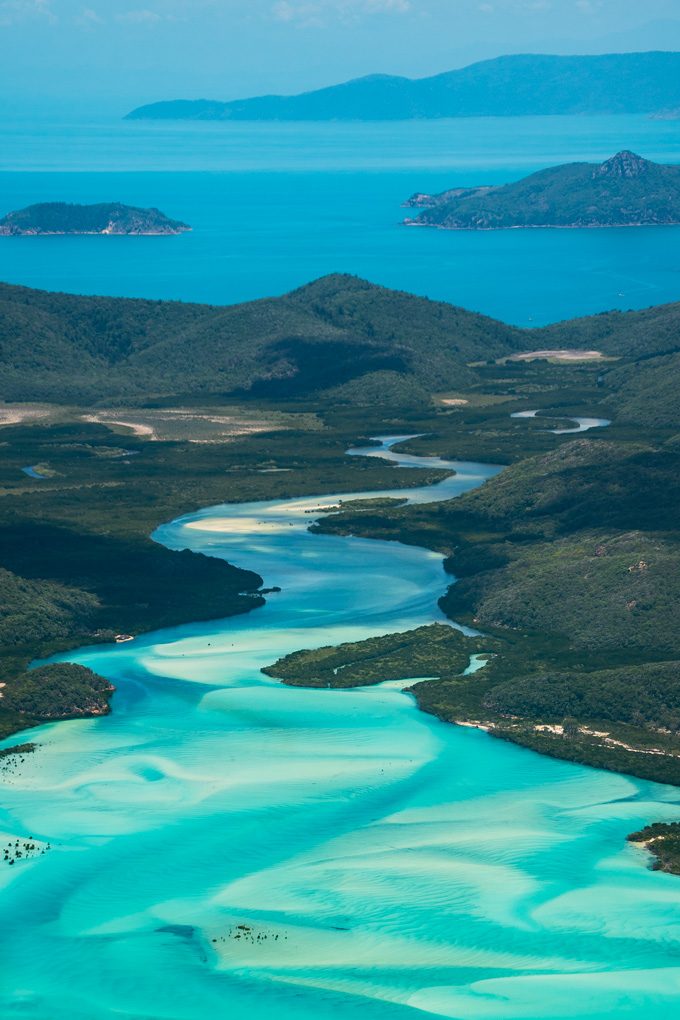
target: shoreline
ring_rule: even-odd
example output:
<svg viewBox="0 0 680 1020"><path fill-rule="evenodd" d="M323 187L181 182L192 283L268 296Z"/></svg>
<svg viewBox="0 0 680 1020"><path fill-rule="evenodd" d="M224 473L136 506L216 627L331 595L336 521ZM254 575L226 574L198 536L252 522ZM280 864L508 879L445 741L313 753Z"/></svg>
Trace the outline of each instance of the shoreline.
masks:
<svg viewBox="0 0 680 1020"><path fill-rule="evenodd" d="M535 747L521 739L522 734L506 727L492 720L476 719L452 718L444 712L436 710L435 706L430 707L424 703L420 695L421 682L412 685L404 689L404 693L410 694L414 698L418 710L435 717L442 722L459 726L463 728L474 728L489 735L526 748L544 756L571 761L577 764L603 771L611 771L626 774L626 770L609 768L606 763L591 764L579 760L564 753L566 748L559 746L547 746ZM249 530L248 528L234 529L233 522L226 529L224 520L218 522L221 526L216 528L214 521L203 526L200 519L192 524L187 525L197 531L207 530L219 533L224 531L231 532L235 530ZM542 725L537 725L529 727L535 735L546 739L550 737L563 736L558 732L560 728ZM15 731L17 733L42 725L46 723L68 721L67 717L62 719L41 719ZM19 754L26 744L3 748L6 755ZM608 734L591 731L586 727L581 728L584 735L609 738ZM257 605L250 606L244 609L239 613L231 613L230 616L241 615L264 604L265 600L262 598ZM332 494L328 493L321 493L309 498L311 502L317 503ZM619 741L611 740L613 744L623 747L632 752L636 752L643 749L632 748ZM108 713L95 712L88 716L82 717L93 718ZM664 754L664 752L656 749L645 751L650 754ZM285 680L279 680L283 686L308 686L306 685L287 684ZM252 524L254 520L248 519L243 524ZM278 526L276 530L288 530L283 526ZM187 620L187 624L198 622L194 620ZM153 629L143 633L155 633ZM215 617L216 620L228 617ZM315 689L313 684L309 689ZM635 776L635 772L628 773ZM385 447L388 452L390 447ZM312 530L310 527L304 530ZM115 710L111 707L109 711Z"/></svg>
<svg viewBox="0 0 680 1020"><path fill-rule="evenodd" d="M468 226L446 226L442 224L434 223L419 222L415 219L406 219L400 222L400 226L435 229L453 232L492 232L512 230L583 230L620 229L652 227L680 227L680 220L666 223L648 222L601 224L518 224L503 226L484 227Z"/></svg>
<svg viewBox="0 0 680 1020"><path fill-rule="evenodd" d="M186 230L150 231L85 231L4 231L0 228L0 237L58 237L81 236L101 236L122 237L143 236L147 237L166 236L178 236L189 231L191 227Z"/></svg>
<svg viewBox="0 0 680 1020"><path fill-rule="evenodd" d="M649 855L651 870L663 872L667 874L680 875L680 823L653 823L629 835L627 841L634 846L643 850Z"/></svg>
<svg viewBox="0 0 680 1020"><path fill-rule="evenodd" d="M258 588L240 593L244 596L252 595L252 604L233 609L229 613L222 612L216 615L187 618L166 626L152 626L131 634L123 632L119 635L132 640L167 629L167 626L187 626L240 616L260 608L266 604L265 595L281 589L266 586L263 577L258 574ZM114 648L128 642L119 642L114 631L110 631L107 636L100 639L94 634L74 635L73 643L69 637L43 654L36 654L24 669L30 669L33 662L44 664L57 654L59 663L71 663L67 657L69 653L88 648L102 647L108 644ZM38 717L31 719L30 723L18 725L0 737L0 753L5 752L13 753L17 745L2 746L19 735L49 723L73 721L73 719L96 718L100 713L49 719ZM147 540L156 541L152 538L158 528L189 515L198 513L216 504L196 505L192 510L184 511L173 516L170 520L158 522L146 536ZM337 492L317 492L303 493L290 498L294 501L305 500L317 506ZM404 478L402 484L403 489L419 488L423 485L436 485L441 479L429 483L425 479L418 485ZM360 499L366 490L362 489L346 490L341 495ZM182 555L180 551L161 544L167 553ZM392 488L373 490L377 495L370 498L380 498L382 491L391 492ZM234 570L244 570L230 561L223 561ZM220 558L204 554L194 553L194 555L205 555L207 559L222 562ZM304 530L310 530L314 520L304 521ZM194 530L203 531L199 520ZM109 714L115 711L115 707L111 705ZM288 530L288 523L279 530ZM270 500L255 501L267 504ZM236 506L241 501L237 501L230 505Z"/></svg>

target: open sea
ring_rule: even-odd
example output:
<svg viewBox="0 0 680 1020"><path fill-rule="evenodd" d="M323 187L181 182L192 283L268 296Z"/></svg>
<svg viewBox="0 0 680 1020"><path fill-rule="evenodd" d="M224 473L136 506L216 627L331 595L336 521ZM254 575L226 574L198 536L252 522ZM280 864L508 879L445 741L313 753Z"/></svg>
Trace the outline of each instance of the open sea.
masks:
<svg viewBox="0 0 680 1020"><path fill-rule="evenodd" d="M192 225L192 233L176 237L102 238L0 238L0 280L74 292L229 303L279 294L330 272L350 272L381 284L455 303L517 324L534 325L609 309L643 307L680 298L680 228L452 232L404 227L402 203L415 191L435 192L457 185L507 182L549 165L578 160L599 161L626 147L656 161L680 161L680 122L618 117L491 118L380 124L198 124L109 121L71 124L0 121L0 213L48 199L81 202L115 201L157 208Z"/></svg>

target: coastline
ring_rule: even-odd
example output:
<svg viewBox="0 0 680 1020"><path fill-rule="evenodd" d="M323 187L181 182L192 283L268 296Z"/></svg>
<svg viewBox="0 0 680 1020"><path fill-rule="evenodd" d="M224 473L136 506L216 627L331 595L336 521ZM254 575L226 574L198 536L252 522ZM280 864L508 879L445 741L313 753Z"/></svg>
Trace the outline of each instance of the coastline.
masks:
<svg viewBox="0 0 680 1020"><path fill-rule="evenodd" d="M153 538L157 531L189 513L198 513L206 507L222 504L219 491L210 492L212 502L205 498L208 493L203 486L193 502L185 490L181 502L178 494L170 503L172 514L164 522L147 524L142 537L133 526L133 538L142 540L140 547L135 543L135 560L142 552L148 567L168 571L180 592L187 588L187 597L165 598L165 589L152 592L159 598L159 604L145 607L143 624L126 611L122 620L116 616L116 605L95 628L90 625L59 638L37 644L23 658L9 657L7 679L29 676L34 664L43 664L56 656L59 663L69 662L68 655L82 649L128 646L133 640L174 626L198 624L244 615L267 604L265 595L278 589L269 586L265 588L262 576L216 556L187 550L185 545L174 549ZM396 478L388 478L381 467L366 478L360 477L364 472L343 471L341 479L329 477L329 483L344 481L343 496L350 500L366 491L366 482L373 482L376 497L384 490L393 489ZM4 711L0 743L15 740L18 735L48 722L88 717L87 713L70 713L55 719L33 714L25 718L15 712ZM323 490L316 472L310 468L312 484L301 478L295 486L293 500L304 500L316 506L338 491L337 487ZM443 472L433 469L426 480L408 472L400 479L405 491L439 480ZM81 520L77 532L82 541L89 542L96 557L101 557L106 543L83 528ZM282 474L282 481L256 487L271 497L291 486ZM111 551L117 560L131 551L127 541ZM137 578L133 571L128 580L132 599ZM228 506L235 506L245 500L234 499ZM147 511L144 519L150 523L153 515ZM4 684L0 679L0 708ZM88 716L93 718L102 713L97 711ZM287 524L276 530L289 530ZM305 517L305 530L310 520ZM75 539L75 531L68 536Z"/></svg>
<svg viewBox="0 0 680 1020"><path fill-rule="evenodd" d="M605 224L517 224L504 226L486 227L480 227L446 226L442 224L419 222L415 219L405 219L399 224L408 227L435 229L454 232L493 232L515 230L578 230L633 229L647 227L680 227L680 220L662 223L656 222L619 223Z"/></svg>
<svg viewBox="0 0 680 1020"><path fill-rule="evenodd" d="M67 642L64 646L53 652L58 658L49 657L45 660L35 660L28 664L25 675L31 676L35 669L56 663L68 665L74 665L68 657L71 652L75 653L85 648L95 647L104 651L107 645L113 648L132 643L135 639L147 636L167 628L151 628L132 634L108 634L99 641L91 634L89 644L76 643L84 636L74 636L73 643ZM55 716L45 715L36 716L27 720L17 720L13 728L9 728L0 738L0 744L13 739L18 735L50 723L59 723L87 719L94 719L111 714L116 710L112 701L116 691L115 686L110 685L106 693L107 707L97 707ZM252 604L215 617L200 619L193 617L177 621L175 626L181 626L244 615L262 607L266 602L264 595L258 590L253 592ZM0 747L0 756L21 753L26 749L26 743L7 747ZM31 744L31 750L35 750L40 744ZM98 679L106 681L105 677L97 674ZM0 688L7 686L0 682Z"/></svg>
<svg viewBox="0 0 680 1020"><path fill-rule="evenodd" d="M441 721L462 727L477 729L499 739L526 747L544 756L575 761L579 761L564 742L561 727L535 726L523 727L521 732L513 727L508 721L477 718L452 717L447 711L427 701L427 695L432 689L433 681L424 680L410 685L405 691L413 696L420 711L434 716ZM184 526L198 533L204 532L227 536L248 535L260 529L261 522L255 517L247 517L239 521L238 515L229 522L213 517L201 518L187 522ZM281 523L269 522L269 526L265 527L265 531L273 534L286 532L290 526L289 522ZM580 763L604 770L625 773L627 769L613 768L604 761L595 763L582 761ZM332 494L327 492L307 497L306 501L316 505ZM48 721L65 721L73 716L53 720L43 719L16 730L17 733ZM261 595L259 602L231 615L240 615L265 604L265 600ZM581 733L608 740L609 734L591 731L584 727ZM611 743L624 748L632 754L637 754L640 749L633 748L620 741L610 740ZM666 755L662 750L650 750L645 753ZM320 518L316 518L312 524L323 518L323 507L319 506ZM308 686L305 684L287 684L284 678L283 685L294 686ZM345 685L331 683L322 686L341 687ZM526 729L531 731L532 740L527 739ZM104 713L99 711L91 713L92 718ZM7 754L12 754L15 748L5 748ZM641 776L634 768L628 774ZM390 451L389 441L386 441L386 453ZM413 457L406 455L412 466ZM23 745L19 745L16 749L18 754ZM389 454L392 459L401 455ZM165 545L169 551L174 551L171 546ZM156 633L153 629L144 633ZM60 654L60 661L64 661L64 656ZM378 679L374 683L379 684L382 680ZM323 685L317 684L310 687L317 687ZM553 739L560 736L559 742ZM187 619L187 623L196 622ZM426 482L426 487L433 484ZM277 675L265 670L270 675ZM310 512L304 508L303 513ZM422 467L428 467L426 462ZM214 619L227 618L223 616ZM305 527L304 530L313 530ZM434 681L435 684L443 681Z"/></svg>
<svg viewBox="0 0 680 1020"><path fill-rule="evenodd" d="M41 231L35 230L13 231L4 231L0 227L0 237L54 237L77 236L104 236L119 237L142 236L177 236L189 232L192 228L184 230L131 231L110 231L106 230L96 231Z"/></svg>
<svg viewBox="0 0 680 1020"><path fill-rule="evenodd" d="M668 874L680 875L680 823L653 823L639 831L632 833L628 836L628 842L637 847L647 852L650 858L650 864L651 870L664 872Z"/></svg>
<svg viewBox="0 0 680 1020"><path fill-rule="evenodd" d="M281 655L296 643L350 640L390 625L432 618L442 585L441 558L420 550L353 539L327 540L301 530L261 545L253 536L184 530L190 520L224 516L224 508L212 508L164 527L156 537L172 549L187 543L253 569L267 560L266 582L283 582L284 592L258 617L153 634L149 640L79 657L118 683L122 702L106 720L42 729L43 749L7 775L8 840L34 836L55 851L35 864L25 858L2 873L11 886L6 914L26 917L26 951L15 948L15 986L41 990L46 1015L78 1001L68 985L72 961L93 960L95 969L81 979L92 1002L104 985L97 951L113 944L116 954L104 977L126 976L116 1004L124 1013L152 1015L191 980L186 1018L210 1015L208 994L232 1007L233 987L244 970L261 1003L275 968L292 990L291 1020L310 997L309 1017L354 1016L358 998L338 999L334 990L344 980L378 1001L447 982L452 968L477 962L492 932L502 958L489 966L540 981L545 970L570 973L564 959L606 972L614 988L623 969L652 968L673 951L663 941L673 921L659 899L673 879L644 871L641 854L625 845L625 834L653 817L677 818L678 792L547 760L427 718L395 686L346 693L284 689L254 671L272 649ZM616 919L618 890L632 887L655 904L659 944L629 940L624 951L605 933L583 937L595 916ZM587 895L593 875L601 877L604 903L589 895L587 917L563 913L564 893ZM65 920L56 929L51 916L29 907L47 897ZM42 946L52 946L59 960L45 981ZM290 516L291 505L280 500L267 508L270 520ZM544 942L561 918L561 952ZM235 517L261 517L243 502L230 508ZM616 932L635 918L637 902L627 905ZM477 967L461 986L476 988ZM314 987L306 993L308 967L313 969ZM295 507L295 518L304 526L304 506ZM207 959L196 959L195 946L205 947ZM374 967L385 968L377 991ZM528 910L538 918L527 932Z"/></svg>

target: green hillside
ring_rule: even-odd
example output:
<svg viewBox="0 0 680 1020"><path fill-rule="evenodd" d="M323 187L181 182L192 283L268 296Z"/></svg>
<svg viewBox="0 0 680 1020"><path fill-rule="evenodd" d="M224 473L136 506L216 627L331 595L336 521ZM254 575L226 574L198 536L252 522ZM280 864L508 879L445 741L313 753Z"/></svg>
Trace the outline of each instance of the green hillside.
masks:
<svg viewBox="0 0 680 1020"><path fill-rule="evenodd" d="M680 303L637 312L611 312L535 330L518 329L457 307L376 286L355 277L334 274L284 296L227 307L130 299L74 296L0 284L0 398L9 401L45 400L62 404L125 401L140 402L171 397L232 396L249 399L330 401L340 405L427 406L433 392L467 389L484 381L481 366L520 351L556 347L595 348L622 360L604 363L601 375L614 400L631 392L625 366L640 360L640 373L655 371L652 359L679 350ZM677 420L677 409L670 397L657 408L667 421Z"/></svg>
<svg viewBox="0 0 680 1020"><path fill-rule="evenodd" d="M680 166L663 166L644 159L629 151L622 151L601 164L575 163L544 169L517 182L498 187L454 191L432 196L417 195L410 203L425 208L408 224L445 228L481 230L526 227L589 227L680 224Z"/></svg>
<svg viewBox="0 0 680 1020"><path fill-rule="evenodd" d="M41 399L66 402L203 393L249 393L254 396L291 397L307 396L350 383L356 388L347 399L361 399L360 379L382 373L404 377L427 389L468 384L475 378L467 362L509 354L521 347L521 331L452 306L386 290L349 276L331 276L283 297L228 307L54 294L5 285L0 285L1 397L7 400Z"/></svg>
<svg viewBox="0 0 680 1020"><path fill-rule="evenodd" d="M558 346L569 339L581 348L595 348L614 356L638 359L680 351L680 302L633 311L610 311L547 326L533 333L534 337L547 347Z"/></svg>

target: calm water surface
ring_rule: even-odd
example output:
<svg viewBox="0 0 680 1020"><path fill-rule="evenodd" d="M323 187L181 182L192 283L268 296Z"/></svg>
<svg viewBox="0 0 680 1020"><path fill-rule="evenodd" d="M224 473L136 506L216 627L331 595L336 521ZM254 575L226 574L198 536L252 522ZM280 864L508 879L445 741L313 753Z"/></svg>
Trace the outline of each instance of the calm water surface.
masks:
<svg viewBox="0 0 680 1020"><path fill-rule="evenodd" d="M679 160L680 122L620 116L459 120L378 124L197 124L108 121L70 124L0 121L3 146L0 156L1 212L46 200L89 202L116 200L142 206L154 205L194 226L192 233L173 238L0 238L0 280L65 291L226 303L278 294L332 271L355 273L378 283L453 302L516 323L534 325L613 308L645 307L680 297L679 228L449 232L402 227L402 202L415 191L435 192L454 185L505 182L552 164L578 160L601 160L627 146L652 159L675 163Z"/></svg>
<svg viewBox="0 0 680 1020"><path fill-rule="evenodd" d="M258 671L287 651L402 629L439 619L435 601L446 585L439 555L397 544L310 534L308 510L337 497L314 499L214 507L159 528L155 538L172 548L190 547L260 571L283 591L248 616L159 632L125 645L81 650L74 658L112 678L118 688L111 717L42 727L26 736L42 744L16 773L2 773L1 841L31 836L52 849L34 860L1 867L0 1015L10 1018L92 1020L108 1017L198 1020L211 1016L316 1020L363 1017L402 1020L424 1014L458 1018L672 1018L680 1007L680 882L647 869L644 852L625 844L625 835L647 821L680 818L680 790L558 762L425 716L395 684L350 691L287 689ZM454 464L459 473L438 486L407 492L416 502L449 497L483 483L497 469L475 464Z"/></svg>

